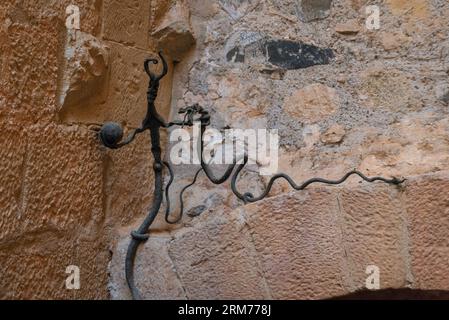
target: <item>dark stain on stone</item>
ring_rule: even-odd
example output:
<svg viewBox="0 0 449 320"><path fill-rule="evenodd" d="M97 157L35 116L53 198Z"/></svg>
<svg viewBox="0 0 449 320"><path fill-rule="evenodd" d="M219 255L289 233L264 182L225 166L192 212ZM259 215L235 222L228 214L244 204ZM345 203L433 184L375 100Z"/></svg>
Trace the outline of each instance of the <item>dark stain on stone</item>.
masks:
<svg viewBox="0 0 449 320"><path fill-rule="evenodd" d="M316 65L322 65L329 64L334 55L332 49L326 48L321 48L300 42L296 42L287 40L268 40L263 47L264 51L264 55L266 55L270 63L284 69L290 70L306 68Z"/></svg>
<svg viewBox="0 0 449 320"><path fill-rule="evenodd" d="M234 62L243 63L245 59L245 55L241 53L241 49L239 47L235 47L229 51L226 56L228 62Z"/></svg>
<svg viewBox="0 0 449 320"><path fill-rule="evenodd" d="M447 92L443 95L441 96L440 100L447 105L449 105L449 91Z"/></svg>

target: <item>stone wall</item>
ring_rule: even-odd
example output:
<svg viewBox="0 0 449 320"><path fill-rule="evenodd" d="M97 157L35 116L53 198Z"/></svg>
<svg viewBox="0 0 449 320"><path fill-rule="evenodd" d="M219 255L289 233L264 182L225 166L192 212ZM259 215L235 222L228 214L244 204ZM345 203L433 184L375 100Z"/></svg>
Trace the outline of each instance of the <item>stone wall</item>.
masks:
<svg viewBox="0 0 449 320"><path fill-rule="evenodd" d="M198 102L210 111L214 128L265 128L280 130L280 169L300 181L315 176L338 178L354 167L369 175L416 177L402 191L380 185L359 187L357 178L349 181L347 189L321 189L288 195L289 186L279 183L264 203L244 207L230 192L229 185L214 186L201 176L197 185L186 194L186 209L203 214L172 227L158 219L152 228L153 236L138 253L136 279L148 298L318 298L342 295L360 289L366 263L379 264L385 273L384 287L409 287L447 290L447 248L443 226L447 226L444 171L449 169L448 129L449 5L446 0L381 1L347 0L209 0L84 0L32 1L4 0L0 5L0 279L0 299L79 298L101 299L130 297L123 283L123 253L131 231L138 225L152 201L152 167L148 135L143 135L123 150L108 151L98 143L97 130L104 121L118 121L127 131L138 126L145 113L147 77L143 71L143 60L161 48L169 59L170 73L163 81L157 107L166 118L174 119L179 108ZM380 30L366 30L366 5L377 5L381 8ZM66 290L67 265L78 265L81 272L81 290ZM80 31L66 30L67 6L74 4L81 9ZM268 180L247 170L240 183L259 193ZM176 167L176 189L192 180L195 167Z"/></svg>
<svg viewBox="0 0 449 320"><path fill-rule="evenodd" d="M448 1L343 1L245 1L211 1L209 6L202 5L203 1L191 1L192 24L197 40L196 50L176 66L173 110L186 104L199 103L211 109L214 128L259 128L278 129L280 136L280 171L288 173L298 182L317 176L336 179L354 167L369 175L406 176L447 170L449 164L448 119L449 30L447 26L449 10ZM377 5L380 9L380 30L368 30L365 25L368 17L366 5ZM248 173L249 184L262 188L267 180ZM203 186L220 194L227 193L222 188L208 184ZM280 184L272 195L289 191L289 186ZM203 204L200 199L192 199L189 208ZM301 49L302 55L294 54Z"/></svg>
<svg viewBox="0 0 449 320"><path fill-rule="evenodd" d="M152 168L148 135L141 136L125 150L110 152L100 145L97 136L98 127L105 121L117 121L127 129L138 127L146 111L146 88L148 80L143 70L143 60L154 52L154 42L150 34L150 25L165 14L163 2L106 0L54 1L23 1L7 0L0 3L0 151L0 299L104 299L109 297L107 267L111 258L116 230L143 216L152 200ZM66 269L70 264L80 267L81 290L67 290L65 284L67 276ZM66 7L75 3L80 9L80 30L67 30L66 25ZM170 107L171 74L162 85L158 108L167 115Z"/></svg>
<svg viewBox="0 0 449 320"><path fill-rule="evenodd" d="M449 287L449 278L445 272L449 266L449 251L447 235L449 202L446 189L449 185L449 176L446 172L412 177L402 187L393 187L378 183L346 187L324 187L280 195L230 211L223 207L207 212L190 225L170 233L156 234L142 248L137 257L136 281L145 298L150 299L324 299L342 296L366 290L370 267L378 267L380 289L406 289L437 291L447 291ZM111 295L113 299L131 298L123 277L122 266L128 240L124 238L118 245L112 261Z"/></svg>
<svg viewBox="0 0 449 320"><path fill-rule="evenodd" d="M210 109L214 128L259 128L278 129L280 136L280 171L288 173L298 182L317 176L336 180L354 167L370 176L416 177L402 191L380 185L370 186L360 185L360 179L350 179L345 189L327 189L284 195L292 189L285 183L277 183L269 198L259 204L244 206L230 193L229 184L215 186L203 176L185 195L186 213L201 214L198 218L186 217L179 227L154 230L153 237L138 254L136 272L137 282L147 298L325 298L344 295L364 289L367 265L380 266L382 289L403 288L447 290L447 277L442 274L448 257L443 233L432 229L447 224L446 204L436 201L442 195L432 185L433 178L429 174L447 171L449 162L447 106L449 61L448 19L449 5L446 1L287 1L223 1L188 1L196 44L176 65L173 90L172 117L180 107L197 103ZM122 261L128 238L125 232L118 245L111 269L111 292L113 298L129 298L123 278ZM265 188L268 178L257 175L257 166L243 172L239 186L257 194ZM380 9L380 30L367 30L366 5L377 5ZM178 187L190 183L196 169L191 167L176 168ZM438 222L427 224L428 218Z"/></svg>

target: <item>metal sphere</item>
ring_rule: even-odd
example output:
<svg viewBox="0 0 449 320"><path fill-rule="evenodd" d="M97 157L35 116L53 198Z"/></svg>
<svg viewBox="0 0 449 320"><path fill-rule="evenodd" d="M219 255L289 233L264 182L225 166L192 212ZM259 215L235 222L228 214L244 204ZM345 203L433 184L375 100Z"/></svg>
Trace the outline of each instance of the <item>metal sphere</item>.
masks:
<svg viewBox="0 0 449 320"><path fill-rule="evenodd" d="M114 122L106 122L102 127L100 133L100 138L104 145L110 148L116 148L117 144L119 143L123 136L123 130L120 125Z"/></svg>

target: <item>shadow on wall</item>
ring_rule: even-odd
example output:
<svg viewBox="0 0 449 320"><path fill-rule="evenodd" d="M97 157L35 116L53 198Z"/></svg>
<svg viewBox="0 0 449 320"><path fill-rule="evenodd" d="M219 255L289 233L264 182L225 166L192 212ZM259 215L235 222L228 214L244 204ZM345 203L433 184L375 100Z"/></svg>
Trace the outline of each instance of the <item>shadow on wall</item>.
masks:
<svg viewBox="0 0 449 320"><path fill-rule="evenodd" d="M386 290L366 291L361 291L338 297L329 300L449 300L449 291L431 290L398 289L384 289Z"/></svg>

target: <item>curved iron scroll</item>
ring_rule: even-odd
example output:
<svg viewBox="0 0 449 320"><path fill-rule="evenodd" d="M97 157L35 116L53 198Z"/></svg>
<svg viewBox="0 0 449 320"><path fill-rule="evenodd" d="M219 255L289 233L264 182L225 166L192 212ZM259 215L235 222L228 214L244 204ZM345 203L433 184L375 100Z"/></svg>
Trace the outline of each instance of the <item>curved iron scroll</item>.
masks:
<svg viewBox="0 0 449 320"><path fill-rule="evenodd" d="M275 181L279 179L284 179L296 190L302 190L314 183L336 185L345 182L351 175L356 175L368 182L380 181L394 185L398 185L405 181L396 178L388 179L380 177L369 178L357 171L350 171L338 180L328 180L320 178L315 178L308 180L299 186L287 175L282 173L273 176L268 183L266 190L259 197L247 192L239 192L237 188L238 176L249 160L245 154L243 163L238 165L235 171L236 163L229 165L222 176L216 177L209 166L203 160L203 136L206 129L210 124L210 114L199 105L189 106L178 111L184 116L183 120L167 123L157 111L155 105L161 79L168 73L168 64L160 51L159 56L162 65L162 72L158 74L153 73L150 68L150 64L159 64L159 59L147 59L144 63L144 68L150 80L147 95L148 106L146 115L140 127L129 134L127 138L123 139L123 130L118 124L109 122L104 124L99 134L100 139L105 146L112 149L120 148L132 142L137 135L149 129L151 140L151 151L154 159L153 168L155 174L153 203L146 217L138 229L131 233L131 239L127 252L125 262L125 274L127 283L131 291L133 299L142 299L141 295L135 284L134 277L134 263L137 249L140 243L149 239L148 230L159 212L163 199L164 190L163 181L163 167L165 166L168 170L170 178L165 188L166 206L165 219L167 223L174 224L182 220L184 211L183 198L184 192L196 182L200 173L204 172L209 180L215 184L222 184L231 177L231 189L236 196L245 203L250 203L258 201L266 197L269 193ZM174 179L173 171L169 163L162 161L160 138L160 129L175 126L192 126L197 120L201 123L200 137L199 137L201 168L196 173L192 182L183 188L179 195L180 201L180 212L175 220L170 219L171 211L169 191Z"/></svg>

